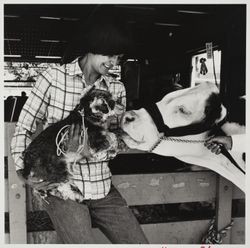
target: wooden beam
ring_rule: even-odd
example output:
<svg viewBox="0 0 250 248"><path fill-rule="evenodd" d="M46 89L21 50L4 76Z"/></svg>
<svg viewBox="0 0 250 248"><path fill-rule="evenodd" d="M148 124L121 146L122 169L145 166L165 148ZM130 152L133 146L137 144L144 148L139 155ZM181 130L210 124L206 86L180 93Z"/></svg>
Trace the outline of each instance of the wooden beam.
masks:
<svg viewBox="0 0 250 248"><path fill-rule="evenodd" d="M216 227L218 231L219 231L231 224L232 218L231 214L232 212L232 204L233 190L233 186L231 182L224 178L218 175L217 180L217 187L216 208ZM231 229L230 229L228 230L227 230L226 234L227 235L222 238L222 243L225 244L230 244L231 242Z"/></svg>
<svg viewBox="0 0 250 248"><path fill-rule="evenodd" d="M173 173L165 173L126 175L117 175L112 178L113 183L124 197L129 205L158 204L179 203L201 201L208 201L215 200L216 194L216 174L212 172L204 171L203 172Z"/></svg>
<svg viewBox="0 0 250 248"><path fill-rule="evenodd" d="M178 222L141 225L144 231L151 244L200 244L202 235L206 232L209 226L210 220L198 220L196 221ZM41 238L43 238L43 244L58 244L57 236L55 230L50 232L42 232L28 233L29 244L41 244ZM231 242L234 244L245 244L245 224L245 218L235 218L235 225L233 226L232 233L234 240ZM110 242L99 229L93 228L93 233L95 240L96 244L110 244Z"/></svg>
<svg viewBox="0 0 250 248"><path fill-rule="evenodd" d="M10 145L11 139L13 135L15 127L15 123L5 123L5 134L6 150L8 157L8 185L9 207L10 229L10 233L9 242L12 244L26 244L27 242L26 214L26 201L25 186L20 180L17 176L15 168L15 164L10 153Z"/></svg>

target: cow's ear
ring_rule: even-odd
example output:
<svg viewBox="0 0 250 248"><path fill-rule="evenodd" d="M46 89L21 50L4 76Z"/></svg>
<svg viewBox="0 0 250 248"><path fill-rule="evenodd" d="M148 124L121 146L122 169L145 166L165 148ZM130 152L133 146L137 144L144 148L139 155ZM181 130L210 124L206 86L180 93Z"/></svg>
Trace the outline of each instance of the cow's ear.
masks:
<svg viewBox="0 0 250 248"><path fill-rule="evenodd" d="M227 114L227 111L224 105L222 103L221 105L221 113L219 118L215 120L216 125L217 124L223 120L223 118L224 120Z"/></svg>

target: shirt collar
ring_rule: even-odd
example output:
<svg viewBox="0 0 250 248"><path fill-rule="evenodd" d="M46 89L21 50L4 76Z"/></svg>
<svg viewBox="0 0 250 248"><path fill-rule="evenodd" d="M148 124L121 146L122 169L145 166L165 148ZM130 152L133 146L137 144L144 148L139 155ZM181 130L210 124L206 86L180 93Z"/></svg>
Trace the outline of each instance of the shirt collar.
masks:
<svg viewBox="0 0 250 248"><path fill-rule="evenodd" d="M82 71L79 65L79 61L78 63L79 58L79 57L77 58L73 61L70 63L66 64L66 72L67 74L72 76L77 75L82 75Z"/></svg>
<svg viewBox="0 0 250 248"><path fill-rule="evenodd" d="M107 76L101 75L101 77L97 79L97 82L96 80L95 84L105 88L108 88L110 83L109 81L109 77Z"/></svg>

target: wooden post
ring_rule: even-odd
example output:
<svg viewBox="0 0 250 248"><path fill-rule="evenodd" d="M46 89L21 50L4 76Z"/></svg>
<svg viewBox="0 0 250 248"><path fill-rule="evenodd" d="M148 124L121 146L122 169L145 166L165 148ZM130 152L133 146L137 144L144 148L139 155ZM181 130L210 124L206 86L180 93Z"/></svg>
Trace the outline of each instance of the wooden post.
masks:
<svg viewBox="0 0 250 248"><path fill-rule="evenodd" d="M9 215L10 237L10 244L27 244L27 237L26 216L26 201L25 186L20 180L17 176L15 168L15 164L10 153L10 143L13 136L14 131L15 127L15 123L5 123L5 139L8 157L8 183L9 193L8 191L9 197Z"/></svg>
<svg viewBox="0 0 250 248"><path fill-rule="evenodd" d="M232 217L231 218L232 212L232 202L233 190L232 192L233 187L231 182L224 178L218 175L217 178L217 185L216 206L216 226L218 231L225 228L227 226L231 223ZM226 235L226 236L222 238L222 243L225 244L230 244L231 242L231 230L227 230Z"/></svg>

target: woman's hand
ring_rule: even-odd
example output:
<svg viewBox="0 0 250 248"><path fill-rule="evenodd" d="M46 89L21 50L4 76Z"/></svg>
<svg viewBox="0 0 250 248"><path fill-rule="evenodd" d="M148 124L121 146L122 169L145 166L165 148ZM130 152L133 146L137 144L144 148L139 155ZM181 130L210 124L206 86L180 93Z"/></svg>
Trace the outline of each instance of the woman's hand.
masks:
<svg viewBox="0 0 250 248"><path fill-rule="evenodd" d="M78 149L81 144L81 125L79 124L72 124L69 131L69 135L67 143L67 152L77 152Z"/></svg>
<svg viewBox="0 0 250 248"><path fill-rule="evenodd" d="M213 137L208 140L204 143L205 147L207 147L212 152L216 154L220 154L221 152L221 145L223 145L227 150L231 150L232 148L232 140L231 136L216 136L218 137Z"/></svg>
<svg viewBox="0 0 250 248"><path fill-rule="evenodd" d="M60 184L58 183L53 183L39 179L36 177L29 176L27 179L23 177L23 170L21 169L16 171L18 178L24 183L37 190L44 190L44 191L52 189L58 186Z"/></svg>

